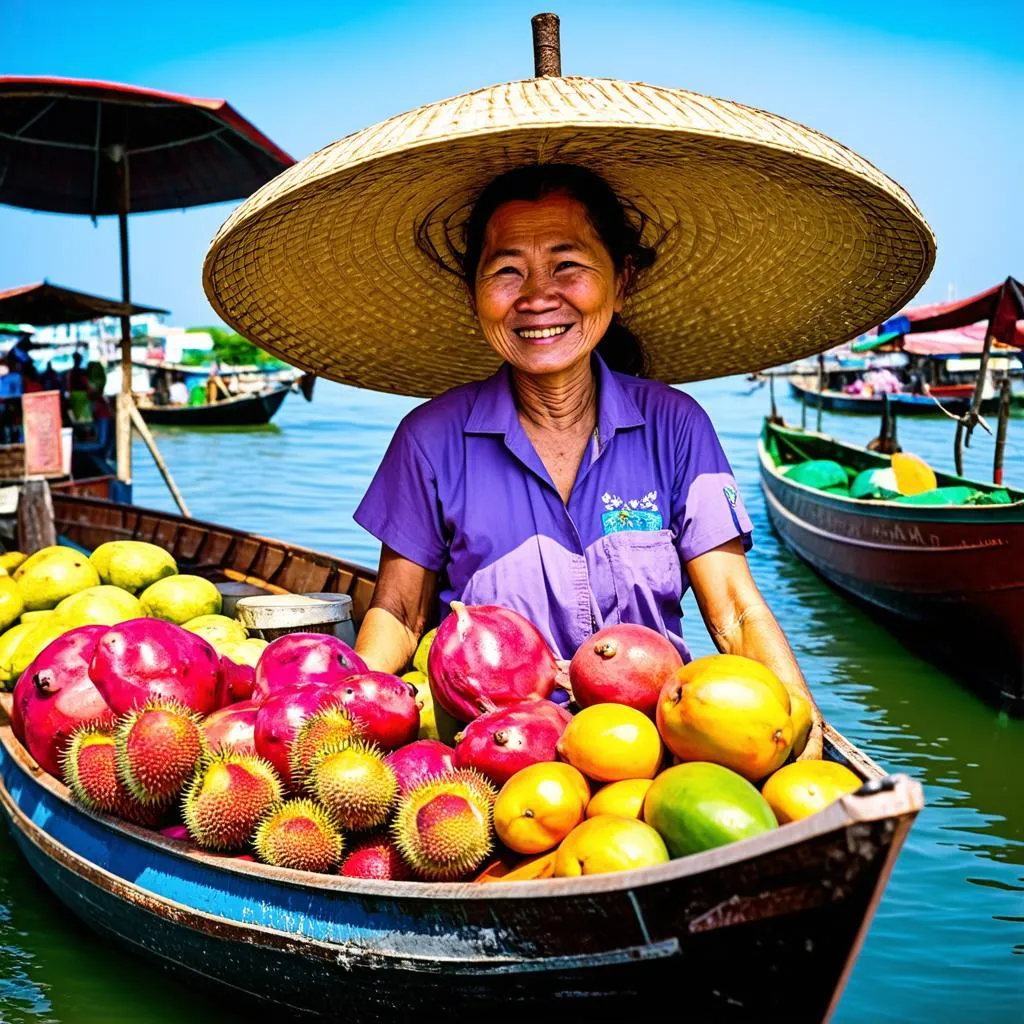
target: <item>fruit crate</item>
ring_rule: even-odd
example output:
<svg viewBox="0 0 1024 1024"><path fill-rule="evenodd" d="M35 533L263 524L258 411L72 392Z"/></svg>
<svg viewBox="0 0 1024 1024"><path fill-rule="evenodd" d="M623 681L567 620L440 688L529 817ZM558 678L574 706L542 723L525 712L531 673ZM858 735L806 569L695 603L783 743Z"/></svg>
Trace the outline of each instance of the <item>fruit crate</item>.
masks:
<svg viewBox="0 0 1024 1024"><path fill-rule="evenodd" d="M0 480L7 481L22 480L25 475L25 444L12 444L0 445Z"/></svg>

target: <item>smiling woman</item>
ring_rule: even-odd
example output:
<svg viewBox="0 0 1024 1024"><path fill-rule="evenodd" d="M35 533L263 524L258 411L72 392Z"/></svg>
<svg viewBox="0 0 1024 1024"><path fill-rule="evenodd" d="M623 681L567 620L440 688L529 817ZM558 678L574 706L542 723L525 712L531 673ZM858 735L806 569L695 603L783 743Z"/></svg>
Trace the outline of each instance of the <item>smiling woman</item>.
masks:
<svg viewBox="0 0 1024 1024"><path fill-rule="evenodd" d="M610 187L594 172L569 165L532 165L503 174L484 189L466 223L461 270L482 334L504 364L492 378L453 389L407 415L354 518L384 545L373 606L365 617L356 648L372 668L400 672L436 614L439 589L442 616L453 601L511 607L536 624L561 658L569 658L587 637L604 625L625 622L647 625L668 636L687 659L679 605L689 583L718 648L764 661L794 690L810 697L789 646L750 576L745 556L752 529L724 453L705 412L687 395L643 377L642 344L618 319L628 292L656 256ZM821 756L817 733L806 755Z"/></svg>

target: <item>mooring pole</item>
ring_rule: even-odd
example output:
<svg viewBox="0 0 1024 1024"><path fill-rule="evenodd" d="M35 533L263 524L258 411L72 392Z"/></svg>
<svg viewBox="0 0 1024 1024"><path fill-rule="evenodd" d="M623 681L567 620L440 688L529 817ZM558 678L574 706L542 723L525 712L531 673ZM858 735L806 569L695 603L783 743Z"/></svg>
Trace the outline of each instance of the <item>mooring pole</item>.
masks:
<svg viewBox="0 0 1024 1024"><path fill-rule="evenodd" d="M532 17L531 21L533 36L535 71L535 77L561 77L561 70L559 16L553 13L540 13Z"/></svg>
<svg viewBox="0 0 1024 1024"><path fill-rule="evenodd" d="M1008 373L1002 380L1000 388L998 421L995 445L993 476L993 482L998 485L1003 485L1003 462L1011 404L1011 385Z"/></svg>
<svg viewBox="0 0 1024 1024"><path fill-rule="evenodd" d="M121 329L121 361L122 383L116 402L115 434L116 442L117 478L121 482L130 486L132 478L131 453L131 426L130 409L132 401L132 375L131 352L129 245L128 232L128 216L130 200L130 186L127 153L119 147L113 155L116 162L119 198L118 216L121 266L122 300L125 307L120 317Z"/></svg>
<svg viewBox="0 0 1024 1024"><path fill-rule="evenodd" d="M822 427L822 419L824 399L825 381L825 371L824 354L818 353L818 406L816 420L816 431L820 434Z"/></svg>

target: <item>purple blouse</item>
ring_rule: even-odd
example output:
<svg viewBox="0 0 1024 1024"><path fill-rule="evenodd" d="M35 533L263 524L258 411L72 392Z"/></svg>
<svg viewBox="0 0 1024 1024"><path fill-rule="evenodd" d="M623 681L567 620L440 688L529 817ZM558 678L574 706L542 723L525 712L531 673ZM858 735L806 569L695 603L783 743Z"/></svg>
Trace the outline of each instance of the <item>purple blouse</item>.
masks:
<svg viewBox="0 0 1024 1024"><path fill-rule="evenodd" d="M368 490L355 513L355 521L398 554L440 574L442 618L453 599L470 604L498 604L515 609L536 625L560 657L569 658L584 640L603 626L624 622L646 625L668 636L687 662L690 656L682 635L681 598L689 585L686 562L738 536L749 550L752 527L725 455L708 416L693 398L664 384L614 373L594 354L598 391L598 431L584 455L567 506L563 502L519 421L507 366L488 379L456 388L414 409L403 419Z"/></svg>

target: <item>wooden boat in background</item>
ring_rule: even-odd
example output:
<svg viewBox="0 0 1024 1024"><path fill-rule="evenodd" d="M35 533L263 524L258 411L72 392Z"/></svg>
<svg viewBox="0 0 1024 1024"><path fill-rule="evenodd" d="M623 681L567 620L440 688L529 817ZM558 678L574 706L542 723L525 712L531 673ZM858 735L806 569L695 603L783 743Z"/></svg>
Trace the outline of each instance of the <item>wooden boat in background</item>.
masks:
<svg viewBox="0 0 1024 1024"><path fill-rule="evenodd" d="M900 848L923 801L920 785L904 776L884 776L877 765L830 728L826 734L827 756L849 765L867 784L812 818L724 847L654 867L607 875L491 885L376 882L294 872L198 851L185 844L72 804L63 785L40 770L13 736L6 718L11 697L0 697L0 803L20 851L60 900L92 928L186 977L290 1011L338 1021L402 1020L443 1009L453 1019L602 1019L610 1014L661 1015L674 1003L689 1020L821 1022L836 1006ZM115 538L148 540L171 550L182 569L218 580L248 581L277 590L348 592L358 620L372 599L373 573L345 561L247 533L87 496L102 492L107 480L80 481L52 495L58 533L86 549Z"/></svg>
<svg viewBox="0 0 1024 1024"><path fill-rule="evenodd" d="M792 396L812 408L820 407L826 411L862 414L879 415L883 405L883 395L879 393L869 395L853 394L827 387L820 391L817 377L813 375L794 375L787 378ZM900 392L888 394L889 405L901 415L941 415L943 410L956 415L964 414L969 407L974 390L974 384L951 384L933 387L929 395ZM997 395L982 400L981 411L985 413L996 411L999 399Z"/></svg>
<svg viewBox="0 0 1024 1024"><path fill-rule="evenodd" d="M156 425L190 427L219 427L260 425L268 423L277 412L292 389L291 385L275 385L256 394L243 394L200 405L153 405L137 404L140 414L146 423Z"/></svg>
<svg viewBox="0 0 1024 1024"><path fill-rule="evenodd" d="M1013 504L974 506L929 506L862 500L831 494L788 480L778 466L810 459L829 459L858 470L889 465L889 457L820 434L766 421L759 446L760 474L770 520L785 545L841 591L883 613L887 624L907 627L906 635L935 659L1012 712L1024 714L1024 492L1009 489ZM938 486L964 484L981 491L994 491L997 486L937 473Z"/></svg>

